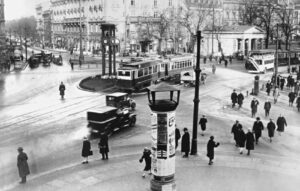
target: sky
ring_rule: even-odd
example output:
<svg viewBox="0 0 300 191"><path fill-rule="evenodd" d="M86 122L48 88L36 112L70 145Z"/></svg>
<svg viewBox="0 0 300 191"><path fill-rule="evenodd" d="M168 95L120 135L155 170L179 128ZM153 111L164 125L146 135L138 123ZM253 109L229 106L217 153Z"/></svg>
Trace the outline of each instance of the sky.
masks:
<svg viewBox="0 0 300 191"><path fill-rule="evenodd" d="M46 0L4 0L5 8L5 20L10 20L17 19L23 17L31 16L35 15L35 5L41 2L43 2Z"/></svg>

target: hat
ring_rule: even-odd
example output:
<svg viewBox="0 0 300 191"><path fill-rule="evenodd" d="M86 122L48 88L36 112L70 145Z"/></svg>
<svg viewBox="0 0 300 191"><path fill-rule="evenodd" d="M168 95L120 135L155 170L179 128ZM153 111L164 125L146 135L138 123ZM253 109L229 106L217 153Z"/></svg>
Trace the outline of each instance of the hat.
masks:
<svg viewBox="0 0 300 191"><path fill-rule="evenodd" d="M214 136L210 136L210 139L213 140L214 138Z"/></svg>
<svg viewBox="0 0 300 191"><path fill-rule="evenodd" d="M85 136L82 138L85 140L87 140L87 137Z"/></svg>
<svg viewBox="0 0 300 191"><path fill-rule="evenodd" d="M18 147L17 151L18 150L19 151L23 151L23 148L22 147Z"/></svg>
<svg viewBox="0 0 300 191"><path fill-rule="evenodd" d="M256 120L260 120L260 117L257 117Z"/></svg>
<svg viewBox="0 0 300 191"><path fill-rule="evenodd" d="M203 117L206 117L204 114Z"/></svg>
<svg viewBox="0 0 300 191"><path fill-rule="evenodd" d="M186 127L182 130L187 131L188 129Z"/></svg>
<svg viewBox="0 0 300 191"><path fill-rule="evenodd" d="M145 151L149 150L151 150L147 147L144 148Z"/></svg>

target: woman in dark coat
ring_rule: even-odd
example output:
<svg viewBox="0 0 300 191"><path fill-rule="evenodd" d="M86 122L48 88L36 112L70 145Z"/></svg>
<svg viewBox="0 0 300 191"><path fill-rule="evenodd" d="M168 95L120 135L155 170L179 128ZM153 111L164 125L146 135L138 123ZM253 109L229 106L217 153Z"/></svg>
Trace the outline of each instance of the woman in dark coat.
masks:
<svg viewBox="0 0 300 191"><path fill-rule="evenodd" d="M298 110L299 113L300 111L300 96L298 96L296 101Z"/></svg>
<svg viewBox="0 0 300 191"><path fill-rule="evenodd" d="M181 137L180 131L176 126L175 133L175 148L176 150L178 146L178 142Z"/></svg>
<svg viewBox="0 0 300 191"><path fill-rule="evenodd" d="M214 158L214 148L219 146L220 144L221 143L217 143L214 141L214 137L212 136L211 135L210 139L207 144L207 156L209 159L209 163L207 164L212 165L213 161L212 161Z"/></svg>
<svg viewBox="0 0 300 191"><path fill-rule="evenodd" d="M274 132L276 128L276 126L274 122L273 122L271 118L270 117L270 121L267 125L268 133L269 139L270 137L270 142L272 142L272 137L274 137Z"/></svg>
<svg viewBox="0 0 300 191"><path fill-rule="evenodd" d="M242 128L242 126L237 119L236 122L232 127L231 132L234 136L234 139L235 141L237 147L238 145L237 135L238 129Z"/></svg>
<svg viewBox="0 0 300 191"><path fill-rule="evenodd" d="M187 128L184 128L184 135L182 136L181 147L181 152L183 152L186 154L183 156L184 158L188 157L188 156L190 149L190 136L188 132Z"/></svg>
<svg viewBox="0 0 300 191"><path fill-rule="evenodd" d="M252 133L250 128L249 127L248 132L246 135L246 148L248 151L247 155L250 155L250 150L254 150L254 140L255 142L254 138L253 133Z"/></svg>
<svg viewBox="0 0 300 191"><path fill-rule="evenodd" d="M62 81L59 87L60 94L62 99L64 99L65 89L66 89L64 84L63 83Z"/></svg>
<svg viewBox="0 0 300 191"><path fill-rule="evenodd" d="M88 156L92 155L91 154L91 145L89 140L85 137L84 138L82 150L82 154L81 154L84 159L86 159L81 163L83 164L87 164L88 162Z"/></svg>
<svg viewBox="0 0 300 191"><path fill-rule="evenodd" d="M295 93L291 91L288 95L289 99L289 106L291 106L292 108L293 104L293 103L296 97L296 94Z"/></svg>
<svg viewBox="0 0 300 191"><path fill-rule="evenodd" d="M280 114L280 115L277 120L277 130L280 136L282 131L283 133L284 131L285 126L287 126L287 123L284 117Z"/></svg>
<svg viewBox="0 0 300 191"><path fill-rule="evenodd" d="M151 175L151 153L150 148L149 150L146 146L146 148L144 148L143 154L139 161L140 163L144 162L142 161L145 160L145 165L144 172L142 176L143 177L145 177L146 172L149 171L149 175Z"/></svg>
<svg viewBox="0 0 300 191"><path fill-rule="evenodd" d="M27 162L28 158L26 153L24 151L23 153L23 148L21 147L19 147L18 150L19 153L17 159L17 168L18 166L19 175L21 179L20 185L21 184L27 183L26 182L26 176L30 174L30 172L29 167Z"/></svg>
<svg viewBox="0 0 300 191"><path fill-rule="evenodd" d="M241 91L238 95L237 99L238 101L239 108L241 108L243 104L244 96Z"/></svg>
<svg viewBox="0 0 300 191"><path fill-rule="evenodd" d="M243 154L243 150L245 146L245 141L246 139L245 134L242 128L239 128L237 132L237 140L240 152L240 154Z"/></svg>
<svg viewBox="0 0 300 191"><path fill-rule="evenodd" d="M108 154L109 150L108 143L108 137L105 133L101 135L99 145L98 143L99 151L102 155L102 160L108 159Z"/></svg>
<svg viewBox="0 0 300 191"><path fill-rule="evenodd" d="M200 135L204 136L204 131L206 130L206 126L207 120L205 115L204 114L200 120L199 119L199 124L201 128L202 132L202 134Z"/></svg>
<svg viewBox="0 0 300 191"><path fill-rule="evenodd" d="M265 113L265 115L266 117L270 115L269 114L271 107L271 102L267 99L264 105Z"/></svg>

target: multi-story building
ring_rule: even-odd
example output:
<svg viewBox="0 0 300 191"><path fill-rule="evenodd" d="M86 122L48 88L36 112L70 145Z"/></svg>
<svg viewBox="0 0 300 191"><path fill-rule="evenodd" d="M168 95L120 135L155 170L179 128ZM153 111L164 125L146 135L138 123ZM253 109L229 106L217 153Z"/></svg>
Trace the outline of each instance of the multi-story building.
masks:
<svg viewBox="0 0 300 191"><path fill-rule="evenodd" d="M3 46L5 43L5 30L4 32L5 28L4 28L5 23L4 8L4 0L0 0L0 46Z"/></svg>
<svg viewBox="0 0 300 191"><path fill-rule="evenodd" d="M39 41L41 44L41 46L49 45L52 43L51 28L52 24L51 23L51 16L52 18L50 7L50 2L46 2L40 3L36 5L36 14L37 28L37 32L39 37Z"/></svg>

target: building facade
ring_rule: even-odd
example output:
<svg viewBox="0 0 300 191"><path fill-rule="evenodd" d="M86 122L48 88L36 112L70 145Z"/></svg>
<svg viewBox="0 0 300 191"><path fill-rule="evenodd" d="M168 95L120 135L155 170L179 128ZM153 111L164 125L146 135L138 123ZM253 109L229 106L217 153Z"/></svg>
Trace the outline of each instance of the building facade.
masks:
<svg viewBox="0 0 300 191"><path fill-rule="evenodd" d="M51 18L52 16L50 8L50 1L48 2L44 2L36 5L36 17L37 27L37 31L39 38L40 46L50 46L52 43L52 27Z"/></svg>
<svg viewBox="0 0 300 191"><path fill-rule="evenodd" d="M0 0L0 46L4 46L5 44L5 22L4 7L4 0Z"/></svg>

